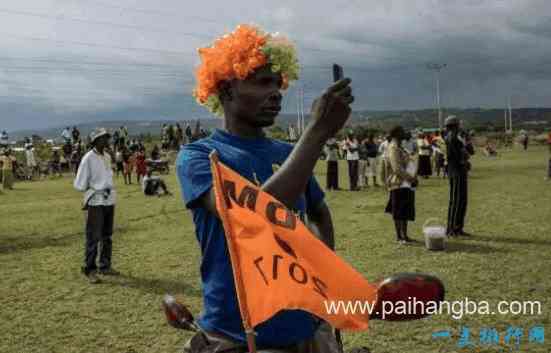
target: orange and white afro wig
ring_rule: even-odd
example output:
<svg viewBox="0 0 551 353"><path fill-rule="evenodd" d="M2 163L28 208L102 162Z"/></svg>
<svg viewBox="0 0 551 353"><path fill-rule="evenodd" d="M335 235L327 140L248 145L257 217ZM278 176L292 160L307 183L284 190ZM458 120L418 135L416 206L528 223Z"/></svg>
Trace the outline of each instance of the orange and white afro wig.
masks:
<svg viewBox="0 0 551 353"><path fill-rule="evenodd" d="M283 80L283 89L287 88L290 82L298 79L299 69L296 47L286 38L277 33L269 34L252 25L238 25L235 31L216 40L212 46L198 49L201 63L196 70L197 85L192 93L198 102L216 115L223 116L223 108L218 94L219 84L224 81L235 79L243 80L257 69L267 64L271 65L271 71L281 73Z"/></svg>

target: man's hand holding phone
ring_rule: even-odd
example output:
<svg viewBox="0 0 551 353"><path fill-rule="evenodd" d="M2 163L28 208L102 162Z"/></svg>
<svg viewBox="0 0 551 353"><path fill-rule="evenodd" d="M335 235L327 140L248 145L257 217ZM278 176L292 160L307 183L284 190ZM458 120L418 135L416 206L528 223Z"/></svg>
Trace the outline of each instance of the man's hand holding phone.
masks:
<svg viewBox="0 0 551 353"><path fill-rule="evenodd" d="M350 85L351 79L343 77L343 68L335 64L333 67L333 78L335 82L325 90L323 94L315 100L312 106L312 118L311 127L317 132L321 134L326 139L335 135L344 125L350 116L351 110L350 105L354 100L352 93L352 89Z"/></svg>

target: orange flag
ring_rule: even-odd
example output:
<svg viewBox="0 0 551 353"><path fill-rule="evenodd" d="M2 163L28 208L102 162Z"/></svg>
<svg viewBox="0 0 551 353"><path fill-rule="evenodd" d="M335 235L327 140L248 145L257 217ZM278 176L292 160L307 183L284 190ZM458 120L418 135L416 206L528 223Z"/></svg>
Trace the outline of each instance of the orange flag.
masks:
<svg viewBox="0 0 551 353"><path fill-rule="evenodd" d="M238 300L245 329L250 331L252 327L267 320L281 310L288 309L299 309L307 311L327 321L338 329L367 330L368 314L359 312L345 314L343 309L338 313L330 311L330 303L369 303L373 305L376 299L376 287L364 279L362 275L355 270L313 235L296 215L273 197L226 166L219 162L215 152L210 155L217 209L225 230L225 234L231 259Z"/></svg>

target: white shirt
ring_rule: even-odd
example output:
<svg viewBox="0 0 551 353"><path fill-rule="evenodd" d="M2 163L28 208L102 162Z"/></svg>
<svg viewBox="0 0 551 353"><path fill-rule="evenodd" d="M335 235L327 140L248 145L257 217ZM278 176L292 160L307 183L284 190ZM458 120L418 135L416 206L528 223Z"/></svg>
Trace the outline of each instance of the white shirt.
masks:
<svg viewBox="0 0 551 353"><path fill-rule="evenodd" d="M385 139L380 145L379 148L379 152L382 156L382 159L386 160L388 156L388 151L389 141Z"/></svg>
<svg viewBox="0 0 551 353"><path fill-rule="evenodd" d="M64 129L61 134L64 139L69 140L72 138L70 131L68 129Z"/></svg>
<svg viewBox="0 0 551 353"><path fill-rule="evenodd" d="M356 141L352 140L348 140L346 144L345 145L347 149L346 158L348 160L359 160L359 150L358 152L359 145ZM353 149L355 149L354 153L350 151Z"/></svg>
<svg viewBox="0 0 551 353"><path fill-rule="evenodd" d="M30 167L36 167L37 165L33 150L27 149L26 152L26 156L27 166Z"/></svg>
<svg viewBox="0 0 551 353"><path fill-rule="evenodd" d="M111 159L109 154L105 152L102 156L93 149L85 154L78 169L77 175L74 181L74 188L80 191L86 191L84 198L85 200L91 196L90 200L88 203L89 206L110 206L115 204L116 198L116 194L114 189L113 176L113 172L111 166ZM111 191L108 197L104 197L103 190L110 189Z"/></svg>

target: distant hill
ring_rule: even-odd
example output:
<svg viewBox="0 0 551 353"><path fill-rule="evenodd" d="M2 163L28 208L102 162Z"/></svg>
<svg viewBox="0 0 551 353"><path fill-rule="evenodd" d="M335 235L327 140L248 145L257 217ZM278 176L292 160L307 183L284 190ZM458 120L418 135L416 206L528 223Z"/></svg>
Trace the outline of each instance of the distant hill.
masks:
<svg viewBox="0 0 551 353"><path fill-rule="evenodd" d="M347 125L366 124L373 128L386 129L395 124L400 124L407 128L436 128L438 124L437 112L433 109L418 110L374 111L356 111L352 113L352 117ZM504 129L504 111L500 109L492 109L476 108L462 109L448 108L443 111L443 117L454 114L463 120L467 128L498 130ZM126 126L133 137L142 134L159 135L162 123L173 124L179 123L185 128L186 120L146 121L136 121L120 120L118 121L103 121L81 124L77 125L82 134L89 134L97 125L113 130L122 125ZM551 128L551 108L521 108L513 110L513 125L515 129L529 129L542 130ZM18 139L36 134L44 138L59 138L63 127L63 126L37 131L25 130L10 132L10 139ZM187 121L193 129L199 120L201 127L210 129L222 127L222 120L217 118ZM285 127L289 124L296 124L297 120L296 114L281 114L276 121L277 126ZM309 115L305 115L305 120L309 120Z"/></svg>

